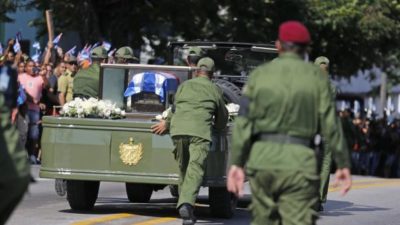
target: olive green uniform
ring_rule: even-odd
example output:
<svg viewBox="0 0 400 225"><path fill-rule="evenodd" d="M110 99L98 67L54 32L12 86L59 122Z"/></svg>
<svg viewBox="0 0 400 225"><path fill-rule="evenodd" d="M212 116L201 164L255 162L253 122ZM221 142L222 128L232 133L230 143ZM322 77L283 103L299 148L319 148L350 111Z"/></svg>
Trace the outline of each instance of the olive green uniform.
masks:
<svg viewBox="0 0 400 225"><path fill-rule="evenodd" d="M11 214L14 209L22 198L27 188L29 181L29 164L28 166L26 151L20 146L18 141L19 135L18 131L15 126L12 125L10 121L11 116L10 114L11 108L15 107L16 101L16 96L10 96L1 91L0 92L0 224L4 224ZM18 90L16 82L16 72L12 78L8 81L15 83L12 86L15 91ZM13 104L9 104L11 99L13 100ZM0 71L3 69L0 65ZM0 79L2 84L4 80Z"/></svg>
<svg viewBox="0 0 400 225"><path fill-rule="evenodd" d="M303 61L299 56L291 53L284 53L270 63L260 66L253 71L246 86L239 115L234 123L231 164L242 167L246 166L252 190L252 224L262 225L266 224L273 225L277 224L290 225L314 224L317 217L315 208L318 201L319 175L317 169L317 162L314 150L305 144L296 143L292 140L311 140L318 131L319 126L325 141L325 148L331 149L336 160L339 168L348 167L349 163L347 149L340 124L335 112L335 108L327 77L322 75L319 68ZM271 139L259 138L263 134ZM279 135L284 138L277 138Z"/></svg>
<svg viewBox="0 0 400 225"><path fill-rule="evenodd" d="M86 69L82 69L78 71L74 78L73 85L73 92L74 96L80 96L98 98L99 90L100 67L100 65L96 63L93 63L90 67Z"/></svg>
<svg viewBox="0 0 400 225"><path fill-rule="evenodd" d="M73 87L74 77L72 72L68 70L65 73L59 77L58 82L58 91L66 96L65 97L66 102L69 102L73 100Z"/></svg>
<svg viewBox="0 0 400 225"><path fill-rule="evenodd" d="M221 129L225 129L228 119L228 113L223 100L221 90L206 77L198 77L187 81L180 85L175 96L174 110L170 115L167 121L170 131L171 136L175 144L174 155L179 164L180 174L179 196L178 207L185 202L194 205L200 186L202 182L205 169L206 161L211 142L212 128Z"/></svg>

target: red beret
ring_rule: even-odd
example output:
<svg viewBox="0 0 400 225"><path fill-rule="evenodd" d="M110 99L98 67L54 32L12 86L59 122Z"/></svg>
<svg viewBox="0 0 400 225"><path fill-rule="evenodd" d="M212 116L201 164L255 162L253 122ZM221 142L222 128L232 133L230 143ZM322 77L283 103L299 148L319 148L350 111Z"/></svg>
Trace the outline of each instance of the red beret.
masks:
<svg viewBox="0 0 400 225"><path fill-rule="evenodd" d="M307 28L301 23L297 21L288 21L283 23L282 23L279 28L279 40L285 42L290 42L302 44L307 44L311 41L309 32Z"/></svg>

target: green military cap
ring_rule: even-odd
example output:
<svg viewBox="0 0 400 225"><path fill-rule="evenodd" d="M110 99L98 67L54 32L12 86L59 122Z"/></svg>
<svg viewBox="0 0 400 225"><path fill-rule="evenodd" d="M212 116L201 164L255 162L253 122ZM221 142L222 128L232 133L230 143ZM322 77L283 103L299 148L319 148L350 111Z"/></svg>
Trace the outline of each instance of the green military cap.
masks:
<svg viewBox="0 0 400 225"><path fill-rule="evenodd" d="M115 57L119 58L130 59L136 59L136 57L134 57L132 48L128 46L125 46L120 48L116 51L115 56Z"/></svg>
<svg viewBox="0 0 400 225"><path fill-rule="evenodd" d="M327 57L323 56L320 56L316 58L314 62L315 65L319 65L324 64L329 65L329 59Z"/></svg>
<svg viewBox="0 0 400 225"><path fill-rule="evenodd" d="M193 54L196 55L201 56L203 53L202 49L199 47L190 47L189 50L189 54Z"/></svg>
<svg viewBox="0 0 400 225"><path fill-rule="evenodd" d="M214 65L214 60L208 57L204 57L206 58L201 58L197 64L198 65L196 66L202 70L209 71L214 71L215 63Z"/></svg>
<svg viewBox="0 0 400 225"><path fill-rule="evenodd" d="M91 58L97 58L104 59L108 58L107 52L106 49L105 50L102 46L98 46L100 47L97 47L91 50Z"/></svg>

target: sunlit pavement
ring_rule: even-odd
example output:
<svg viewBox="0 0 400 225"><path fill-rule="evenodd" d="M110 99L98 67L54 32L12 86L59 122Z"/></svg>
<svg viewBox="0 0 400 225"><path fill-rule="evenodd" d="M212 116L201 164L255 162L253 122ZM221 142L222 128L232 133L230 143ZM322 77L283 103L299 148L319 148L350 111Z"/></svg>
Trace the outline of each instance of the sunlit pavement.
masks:
<svg viewBox="0 0 400 225"><path fill-rule="evenodd" d="M171 197L168 188L154 193L151 202L147 204L132 204L127 200L124 183L101 183L99 195L95 208L89 212L76 212L71 210L65 198L57 195L54 190L54 180L42 179L38 178L36 183L32 184L24 199L10 220L8 225L21 225L25 224L34 225L73 224L78 225L101 224L137 224L141 225L160 224L182 224L175 209L176 198ZM331 187L328 197L328 201L318 223L322 225L354 224L373 225L399 225L400 211L400 179L385 179L355 176L353 189L346 197L341 197L337 189ZM246 187L246 196L240 200L235 217L229 220L216 219L211 217L207 203L207 190L202 188L196 210L196 214L198 218L198 224L249 224L250 216L247 207L250 202L250 188ZM35 166L32 173L37 177L39 168Z"/></svg>

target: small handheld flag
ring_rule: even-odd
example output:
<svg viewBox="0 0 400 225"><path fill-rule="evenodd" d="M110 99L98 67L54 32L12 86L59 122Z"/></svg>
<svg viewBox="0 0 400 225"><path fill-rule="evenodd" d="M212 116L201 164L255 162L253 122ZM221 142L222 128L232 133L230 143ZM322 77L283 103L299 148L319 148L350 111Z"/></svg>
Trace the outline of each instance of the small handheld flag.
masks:
<svg viewBox="0 0 400 225"><path fill-rule="evenodd" d="M107 51L109 51L111 48L111 43L104 41L103 40L102 47Z"/></svg>
<svg viewBox="0 0 400 225"><path fill-rule="evenodd" d="M40 50L41 47L39 42L33 42L35 43L31 46L34 48L38 50Z"/></svg>
<svg viewBox="0 0 400 225"><path fill-rule="evenodd" d="M73 55L75 55L76 45L75 46L66 52L66 54Z"/></svg>
<svg viewBox="0 0 400 225"><path fill-rule="evenodd" d="M15 53L19 52L21 49L21 48L18 38L15 39L15 45L14 43L13 49Z"/></svg>
<svg viewBox="0 0 400 225"><path fill-rule="evenodd" d="M112 57L115 52L117 49L115 48L108 53L108 57Z"/></svg>
<svg viewBox="0 0 400 225"><path fill-rule="evenodd" d="M3 55L3 48L1 42L0 45L0 55Z"/></svg>
<svg viewBox="0 0 400 225"><path fill-rule="evenodd" d="M58 44L63 34L64 33L60 33L53 41L53 44L56 45Z"/></svg>

